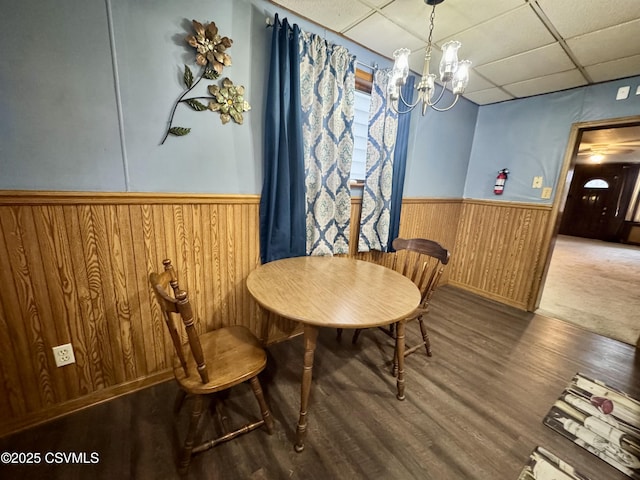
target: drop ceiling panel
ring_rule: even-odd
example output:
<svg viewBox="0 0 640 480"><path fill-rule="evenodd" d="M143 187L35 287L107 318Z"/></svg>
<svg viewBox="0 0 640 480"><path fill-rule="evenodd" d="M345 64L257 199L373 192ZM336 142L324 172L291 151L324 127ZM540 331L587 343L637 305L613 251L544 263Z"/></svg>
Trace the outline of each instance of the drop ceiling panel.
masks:
<svg viewBox="0 0 640 480"><path fill-rule="evenodd" d="M567 44L581 64L587 66L640 54L640 19L615 27L609 28L567 40Z"/></svg>
<svg viewBox="0 0 640 480"><path fill-rule="evenodd" d="M514 97L498 88L493 88L489 89L470 93L464 95L466 98L479 105L484 105L513 99Z"/></svg>
<svg viewBox="0 0 640 480"><path fill-rule="evenodd" d="M397 49L403 47L408 48L413 51L420 48L424 45L423 41L409 33L380 14L376 13L344 32L345 36L389 58L393 58L393 52Z"/></svg>
<svg viewBox="0 0 640 480"><path fill-rule="evenodd" d="M587 67L585 69L594 82L601 82L628 77L638 75L640 74L640 55L635 55L637 56L628 57Z"/></svg>
<svg viewBox="0 0 640 480"><path fill-rule="evenodd" d="M525 6L495 18L447 39L445 40L459 40L462 44L459 53L460 58L472 60L474 67L521 53L553 43L554 39L529 6Z"/></svg>
<svg viewBox="0 0 640 480"><path fill-rule="evenodd" d="M504 89L516 97L524 97L553 92L580 86L586 85L586 81L580 72L576 69L570 71L558 73L547 76L528 80L504 86Z"/></svg>
<svg viewBox="0 0 640 480"><path fill-rule="evenodd" d="M318 1L316 0L274 0L271 2L282 6L295 12L304 17L324 26L329 26L334 31L339 32L368 15L371 9L359 1L327 0Z"/></svg>
<svg viewBox="0 0 640 480"><path fill-rule="evenodd" d="M607 1L585 0L537 0L539 5L556 29L565 38L569 38L631 21L640 17L640 0L621 0Z"/></svg>
<svg viewBox="0 0 640 480"><path fill-rule="evenodd" d="M483 0L481 8L477 8L477 0L453 0L437 5L434 25L433 40L437 41L460 32L485 21L525 4L525 0ZM395 0L382 9L382 13L390 19L413 33L426 42L429 32L429 19L433 8L425 4L424 0Z"/></svg>
<svg viewBox="0 0 640 480"><path fill-rule="evenodd" d="M542 76L569 70L575 68L575 66L564 50L558 43L556 43L529 51L480 66L476 68L476 71L497 85L503 85L519 82L533 77Z"/></svg>
<svg viewBox="0 0 640 480"><path fill-rule="evenodd" d="M469 83L465 91L465 92L469 93L489 89L495 87L495 85L473 71L470 71L469 79Z"/></svg>

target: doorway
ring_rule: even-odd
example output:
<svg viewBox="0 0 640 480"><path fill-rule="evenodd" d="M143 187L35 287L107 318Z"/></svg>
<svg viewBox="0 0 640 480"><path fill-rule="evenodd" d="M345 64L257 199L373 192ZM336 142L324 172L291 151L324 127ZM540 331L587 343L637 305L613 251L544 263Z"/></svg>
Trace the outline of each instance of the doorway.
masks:
<svg viewBox="0 0 640 480"><path fill-rule="evenodd" d="M553 228L548 232L549 244L546 263L535 306L538 313L575 323L598 333L633 344L640 348L640 320L636 313L640 304L637 294L638 286L631 290L626 287L631 279L640 281L640 246L625 244L631 237L628 232L635 222L640 224L638 201L638 172L640 168L640 116L621 119L574 124L559 181L559 186L552 212ZM615 273L620 268L609 263L609 270L599 270L606 264L607 247L614 247L619 258L628 259L625 272L629 276L618 282ZM564 280L575 280L580 275L579 268L585 268L588 272L583 281L568 285L563 284ZM596 321L607 328L600 328L588 322L588 315L598 316ZM616 330L629 330L630 323L634 328L623 340ZM585 254L579 253L578 248L586 248L593 256L592 260L587 259ZM631 319L623 319L622 315L634 315ZM563 309L558 306L558 297L562 303ZM568 288L560 293L559 288ZM600 163L593 163L599 157Z"/></svg>
<svg viewBox="0 0 640 480"><path fill-rule="evenodd" d="M620 163L600 164L576 164L566 200L565 206L559 229L560 234L601 240L611 242L626 241L625 232L625 218L630 206L633 202L633 196L638 177L639 164L624 164ZM640 127L637 127L639 137L640 139ZM640 160L640 152L637 159Z"/></svg>

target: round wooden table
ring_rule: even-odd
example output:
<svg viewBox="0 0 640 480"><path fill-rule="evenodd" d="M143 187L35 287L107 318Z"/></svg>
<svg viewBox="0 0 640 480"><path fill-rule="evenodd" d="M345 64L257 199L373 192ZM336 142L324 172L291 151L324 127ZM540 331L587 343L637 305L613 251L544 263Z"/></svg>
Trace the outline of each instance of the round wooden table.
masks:
<svg viewBox="0 0 640 480"><path fill-rule="evenodd" d="M397 379L398 399L404 399L404 321L420 304L420 292L413 282L399 273L377 264L343 257L297 257L270 262L259 267L248 275L247 284L249 292L262 307L284 317L304 323L304 364L302 377L300 414L297 427L295 449L299 452L303 450L307 427L307 410L311 384L314 355L319 327L344 328L362 328L382 326L397 322L398 375Z"/></svg>

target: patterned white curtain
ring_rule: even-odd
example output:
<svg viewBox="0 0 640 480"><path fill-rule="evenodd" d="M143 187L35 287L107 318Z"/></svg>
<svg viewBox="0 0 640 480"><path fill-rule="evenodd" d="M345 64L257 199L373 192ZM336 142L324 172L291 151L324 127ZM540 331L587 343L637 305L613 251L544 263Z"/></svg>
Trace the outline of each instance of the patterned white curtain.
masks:
<svg viewBox="0 0 640 480"><path fill-rule="evenodd" d="M328 255L348 253L351 199L349 181L353 151L353 128L355 89L355 59L346 48L330 44L316 34L301 33L301 64L300 69L306 191L306 229L307 255Z"/></svg>
<svg viewBox="0 0 640 480"><path fill-rule="evenodd" d="M386 93L388 78L388 72L384 70L377 70L374 75L372 90L366 162L366 175L363 193L360 232L358 246L358 252L366 252L372 250L387 251L390 243L393 239L389 239L391 198L392 190L394 150L396 139L398 116L393 109L387 108Z"/></svg>

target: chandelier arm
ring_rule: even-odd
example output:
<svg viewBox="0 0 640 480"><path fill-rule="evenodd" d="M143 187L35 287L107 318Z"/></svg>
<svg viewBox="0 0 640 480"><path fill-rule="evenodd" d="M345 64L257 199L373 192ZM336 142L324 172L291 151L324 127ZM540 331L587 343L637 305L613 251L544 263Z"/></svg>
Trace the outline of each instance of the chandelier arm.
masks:
<svg viewBox="0 0 640 480"><path fill-rule="evenodd" d="M445 91L445 87L443 84L441 87L441 90L436 100L435 101L431 101L431 99L427 98L426 103L431 107L435 106L436 105L440 102L443 97Z"/></svg>
<svg viewBox="0 0 640 480"><path fill-rule="evenodd" d="M412 106L404 110L400 110L396 105L396 102L392 101L389 101L389 96L387 96L387 103L394 112L399 115L403 114L410 113L417 104L417 103ZM402 103L406 106L408 107L408 106L403 99ZM399 104L399 100L397 103Z"/></svg>
<svg viewBox="0 0 640 480"><path fill-rule="evenodd" d="M443 112L449 110L455 106L458 101L460 97L460 95L458 94L456 94L455 98L452 104L449 106L445 108L439 108L434 105L436 104L430 105L430 107L439 112Z"/></svg>
<svg viewBox="0 0 640 480"><path fill-rule="evenodd" d="M413 104L409 102L406 101L402 94L402 88L400 88L399 91L399 98L402 102L408 109L407 111L410 111L414 109L420 102L420 95L418 95L418 99Z"/></svg>

